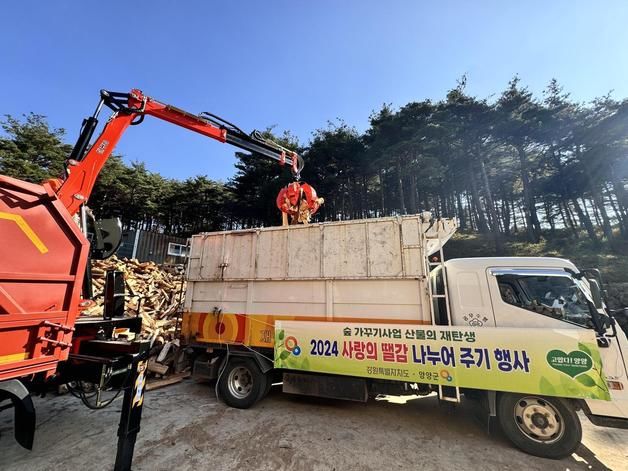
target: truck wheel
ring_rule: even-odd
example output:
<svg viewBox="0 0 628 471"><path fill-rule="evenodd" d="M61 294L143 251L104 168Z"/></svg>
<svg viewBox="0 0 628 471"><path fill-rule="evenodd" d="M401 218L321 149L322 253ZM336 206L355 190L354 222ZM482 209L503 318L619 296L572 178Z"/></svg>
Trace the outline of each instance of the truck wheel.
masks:
<svg viewBox="0 0 628 471"><path fill-rule="evenodd" d="M245 409L250 407L257 402L262 392L265 391L267 382L266 375L263 374L254 360L247 358L239 358L235 357L230 359L220 377L218 383L219 392L221 397L227 405L236 408Z"/></svg>
<svg viewBox="0 0 628 471"><path fill-rule="evenodd" d="M582 430L580 421L574 409L565 401L559 398L520 394L512 394L506 393L499 396L497 408L498 420L504 433L511 442L527 453L545 458L558 459L568 456L579 446L582 438Z"/></svg>
<svg viewBox="0 0 628 471"><path fill-rule="evenodd" d="M267 373L262 376L264 376L266 381L266 385L264 389L260 389L260 396L258 397L258 401L266 397L269 393L272 387L273 383L273 374L272 370Z"/></svg>

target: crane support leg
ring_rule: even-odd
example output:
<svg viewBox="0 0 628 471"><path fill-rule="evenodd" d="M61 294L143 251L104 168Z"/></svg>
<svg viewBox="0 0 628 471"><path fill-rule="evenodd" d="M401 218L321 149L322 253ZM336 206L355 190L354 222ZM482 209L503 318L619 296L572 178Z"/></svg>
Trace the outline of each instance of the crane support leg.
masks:
<svg viewBox="0 0 628 471"><path fill-rule="evenodd" d="M118 431L118 444L114 471L130 471L137 437L140 430L140 426L146 382L146 373L148 350L139 354L133 355L131 366L132 370L129 380L124 393L123 403Z"/></svg>

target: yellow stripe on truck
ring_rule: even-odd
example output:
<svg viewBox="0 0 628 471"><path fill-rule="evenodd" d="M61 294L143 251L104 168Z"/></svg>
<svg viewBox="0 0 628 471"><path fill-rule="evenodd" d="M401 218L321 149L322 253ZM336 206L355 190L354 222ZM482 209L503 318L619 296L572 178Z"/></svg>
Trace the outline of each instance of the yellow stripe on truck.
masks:
<svg viewBox="0 0 628 471"><path fill-rule="evenodd" d="M37 235L21 215L19 215L3 212L0 211L0 219L8 220L15 222L22 231L42 254L48 253L48 249L46 246Z"/></svg>
<svg viewBox="0 0 628 471"><path fill-rule="evenodd" d="M19 353L0 356L0 364L5 364L14 362L22 360L28 359L29 354L26 352L23 352Z"/></svg>
<svg viewBox="0 0 628 471"><path fill-rule="evenodd" d="M361 323L365 324L376 323L426 325L429 321L402 319L350 317L346 316L328 318L324 316L308 315L264 314L208 313L188 312L183 314L182 334L185 338L190 339L194 338L197 343L240 344L252 347L261 347L274 348L274 329L275 321L282 320L293 320L304 321Z"/></svg>

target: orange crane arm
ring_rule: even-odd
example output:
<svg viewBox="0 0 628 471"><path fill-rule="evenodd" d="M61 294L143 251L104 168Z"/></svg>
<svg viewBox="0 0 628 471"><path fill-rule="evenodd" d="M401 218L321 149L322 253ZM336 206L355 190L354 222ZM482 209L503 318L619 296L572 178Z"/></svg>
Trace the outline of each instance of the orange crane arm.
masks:
<svg viewBox="0 0 628 471"><path fill-rule="evenodd" d="M298 154L283 147L273 141L263 138L259 132L255 131L249 135L234 125L213 114L207 112L196 115L158 101L145 95L140 90L134 89L129 93L120 93L101 90L101 99L93 116L84 120L80 135L68 160L65 179L50 181L62 203L72 215L76 214L89 197L100 172L123 134L129 126L141 123L147 114L214 139L278 161L281 165L288 164L291 168L293 174L298 180L304 164L303 160ZM98 122L98 117L103 105L111 108L113 112L101 133L88 149L93 134Z"/></svg>

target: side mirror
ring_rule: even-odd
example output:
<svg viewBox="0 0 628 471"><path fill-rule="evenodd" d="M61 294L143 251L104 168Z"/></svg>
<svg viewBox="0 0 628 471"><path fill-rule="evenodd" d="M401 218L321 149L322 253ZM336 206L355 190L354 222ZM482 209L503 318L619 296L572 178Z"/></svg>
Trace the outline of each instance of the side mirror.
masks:
<svg viewBox="0 0 628 471"><path fill-rule="evenodd" d="M591 294L593 299L594 305L596 309L601 309L604 307L603 303L602 292L599 284L597 280L593 278L588 278L589 286L590 284Z"/></svg>
<svg viewBox="0 0 628 471"><path fill-rule="evenodd" d="M605 315L598 315L600 326L600 330L598 330L597 343L599 348L608 348L610 345L610 337L616 337L617 333L615 325L615 320L609 316ZM608 334L607 330L612 327L612 335Z"/></svg>
<svg viewBox="0 0 628 471"><path fill-rule="evenodd" d="M602 327L606 329L611 328L614 324L614 319L611 317L606 315L602 315L604 316L601 316L601 321Z"/></svg>

